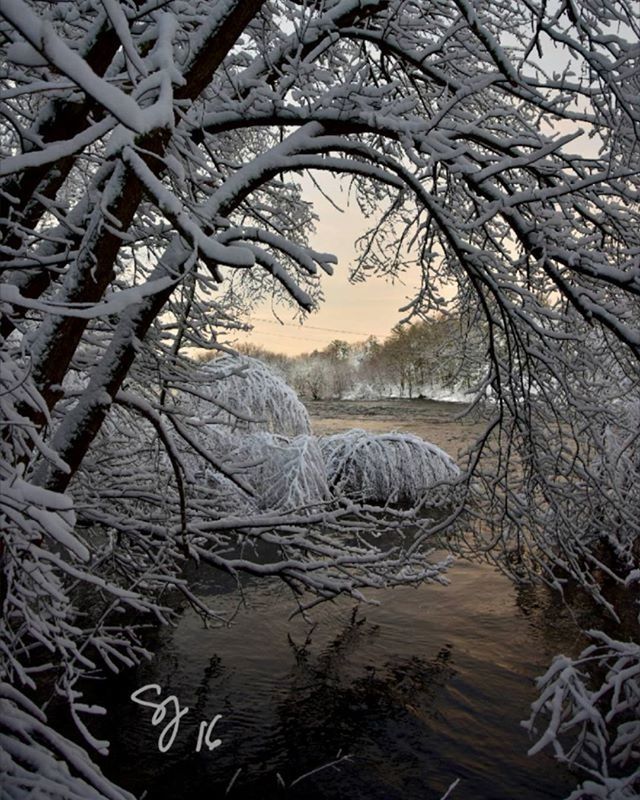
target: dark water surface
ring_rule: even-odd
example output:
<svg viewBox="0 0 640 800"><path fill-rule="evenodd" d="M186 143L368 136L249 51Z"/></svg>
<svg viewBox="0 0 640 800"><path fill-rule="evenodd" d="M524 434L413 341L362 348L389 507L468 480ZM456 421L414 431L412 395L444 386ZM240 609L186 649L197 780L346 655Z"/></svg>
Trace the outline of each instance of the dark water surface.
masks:
<svg viewBox="0 0 640 800"><path fill-rule="evenodd" d="M569 619L542 591L518 590L488 565L459 562L450 572L451 586L430 585L371 593L379 605L358 605L346 600L324 605L313 611L314 628L300 618L286 619L295 606L287 589L278 582L246 579L242 597L230 580L203 570L197 573L198 593L223 614L239 606L233 626L206 630L193 610L184 611L176 628L160 631L156 659L110 683L103 733L111 740L111 757L102 764L108 775L137 794L147 791L147 800L194 798L365 798L369 800L437 800L457 778L452 800L531 800L567 797L573 778L547 755L526 756L531 741L520 725L536 696L533 679L545 671L554 653L576 649L576 632ZM158 735L168 720L154 728L151 723L152 710L133 703L128 697L136 689L152 682L190 708L168 753L158 753ZM195 752L199 723L222 714L214 729L222 744L211 752ZM345 755L352 757L295 782L299 777Z"/></svg>

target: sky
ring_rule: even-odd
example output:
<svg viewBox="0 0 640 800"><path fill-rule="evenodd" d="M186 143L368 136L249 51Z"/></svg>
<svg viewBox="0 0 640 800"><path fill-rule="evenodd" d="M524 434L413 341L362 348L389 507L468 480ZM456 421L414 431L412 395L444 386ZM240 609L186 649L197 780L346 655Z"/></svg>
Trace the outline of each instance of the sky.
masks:
<svg viewBox="0 0 640 800"><path fill-rule="evenodd" d="M346 183L324 172L316 174L316 180L335 203L343 208L343 212L336 209L314 185L309 178L302 178L305 199L312 200L317 215L316 230L310 237L310 245L316 250L333 253L338 259L333 276L321 275L325 299L317 310L306 315L302 324L296 311L279 307L275 316L269 300L257 306L251 317L242 320L253 325L253 330L245 334L236 334L224 343L234 347L246 343L258 345L272 352L297 355L326 347L333 339L341 339L351 343L361 342L371 335L383 340L406 314L400 310L416 295L419 284L418 266L413 265L399 278L392 281L381 276L369 276L365 282L350 283L349 277L356 255L355 241L375 222L364 218L353 198L349 204ZM567 54L550 41L545 41L544 65L546 69L560 71L567 67ZM596 156L600 143L597 137L589 139L586 132L568 148L584 155ZM546 120L547 133L553 132L560 136L575 132L575 123ZM442 293L445 298L448 294L445 289ZM535 51L531 57L535 61Z"/></svg>
<svg viewBox="0 0 640 800"><path fill-rule="evenodd" d="M349 275L356 256L355 242L374 221L365 219L354 200L348 203L346 188L342 191L339 180L322 176L323 187L336 204L344 208L344 212L337 210L309 181L305 183L305 198L313 201L319 219L316 223L316 231L310 236L310 244L316 250L333 253L339 259L332 276L322 275L322 283L325 299L317 311L307 315L304 324L300 324L294 311L278 309L278 317L274 316L269 302L262 303L246 321L254 325L253 332L234 336L234 345L249 343L261 346L273 352L295 355L323 348L337 338L353 344L373 335L382 340L405 315L400 310L415 293L419 285L418 267L414 266L393 282L382 277L370 277L364 282L350 283Z"/></svg>

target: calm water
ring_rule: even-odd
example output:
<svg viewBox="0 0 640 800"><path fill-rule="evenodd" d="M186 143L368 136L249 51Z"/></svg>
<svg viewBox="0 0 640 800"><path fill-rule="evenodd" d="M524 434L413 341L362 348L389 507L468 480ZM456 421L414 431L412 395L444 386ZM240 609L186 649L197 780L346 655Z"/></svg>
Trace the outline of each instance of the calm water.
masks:
<svg viewBox="0 0 640 800"><path fill-rule="evenodd" d="M554 652L575 650L576 634L570 618L541 591L518 590L487 565L459 563L450 572L451 585L380 591L370 596L381 604L356 606L348 600L325 605L313 611L314 628L299 618L287 621L294 606L287 589L276 582L245 580L242 598L229 580L202 570L196 574L198 593L223 612L239 607L232 627L205 630L197 614L185 609L176 628L159 632L156 660L97 689L97 697L109 696L109 713L102 730L112 743L112 755L102 766L109 776L150 800L169 798L236 798L365 798L369 800L436 800L459 778L450 798L493 800L563 798L572 790L572 777L547 756L527 757L531 742L520 724L535 697L533 678L544 672ZM170 752L159 754L156 740L162 727L151 726L152 710L132 703L131 691L154 682L189 708ZM314 405L315 421L330 428L365 426L366 420L334 404L324 413ZM211 752L194 753L199 723L218 714L222 715L214 730L223 743ZM434 404L413 416L425 436L425 425L451 427L445 404ZM378 425L395 419L410 429L405 405L386 402L368 416ZM349 758L294 783L298 777L349 754Z"/></svg>

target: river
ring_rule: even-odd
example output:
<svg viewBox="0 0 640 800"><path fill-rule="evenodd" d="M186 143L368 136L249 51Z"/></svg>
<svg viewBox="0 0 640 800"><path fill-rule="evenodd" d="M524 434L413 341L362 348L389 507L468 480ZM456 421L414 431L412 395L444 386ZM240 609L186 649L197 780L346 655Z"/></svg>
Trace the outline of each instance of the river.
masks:
<svg viewBox="0 0 640 800"><path fill-rule="evenodd" d="M314 609L312 626L300 618L287 619L293 607L289 591L278 582L246 578L241 597L231 581L204 571L197 573L198 593L223 612L238 608L231 627L205 629L197 613L185 608L175 628L158 631L156 659L109 682L109 712L102 731L111 741L111 756L101 765L109 776L147 800L300 798L388 800L438 800L457 779L451 800L535 800L567 797L574 783L571 775L545 754L526 756L532 742L520 724L536 696L533 679L545 671L554 653L575 649L578 635L569 615L542 590L518 589L488 565L460 561L449 572L450 586L433 585L374 592L369 596L380 605L358 605L344 599ZM479 431L478 423L453 419L462 408L441 402L388 401L310 402L309 411L318 434L359 427L374 431L403 430L422 435L455 455ZM152 710L131 702L130 693L146 684L157 684L189 710L168 753L158 752L158 736L164 725L151 725ZM221 715L212 730L221 743L211 751L195 752L199 725Z"/></svg>

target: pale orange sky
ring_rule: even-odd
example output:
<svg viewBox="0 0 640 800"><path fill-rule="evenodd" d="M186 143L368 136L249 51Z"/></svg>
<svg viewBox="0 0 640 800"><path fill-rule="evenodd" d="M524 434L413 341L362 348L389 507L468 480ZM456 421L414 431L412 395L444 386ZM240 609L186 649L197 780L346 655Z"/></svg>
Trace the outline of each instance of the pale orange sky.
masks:
<svg viewBox="0 0 640 800"><path fill-rule="evenodd" d="M346 187L342 191L340 181L322 176L322 184L334 202L346 210L343 214L331 205L308 179L304 179L305 199L312 200L319 219L316 223L316 231L310 238L310 245L321 252L332 252L339 259L332 276L322 275L322 283L325 299L318 310L306 316L304 324L298 322L295 312L280 308L277 315L285 324L281 324L272 312L269 301L260 305L248 321L255 325L252 332L234 336L234 345L249 342L275 352L293 355L323 348L336 338L353 343L364 340L372 334L382 340L405 315L399 311L415 293L420 282L416 266L410 267L395 283L382 277L369 277L366 282L350 283L348 278L355 259L355 241L374 222L364 218L354 201L348 203Z"/></svg>
<svg viewBox="0 0 640 800"><path fill-rule="evenodd" d="M254 325L252 332L236 334L224 342L232 347L244 343L253 343L274 352L295 355L326 347L333 339L343 339L350 343L362 341L372 335L382 340L407 313L400 311L416 294L420 282L418 265L411 266L395 281L370 275L365 282L349 283L349 275L356 256L355 241L374 223L374 219L365 219L353 198L349 202L347 182L323 173L314 176L325 192L344 212L339 211L328 201L307 176L301 179L306 200L312 201L317 215L316 230L310 237L310 246L319 251L333 253L339 259L332 276L321 274L325 300L316 311L305 316L305 322L300 324L297 312L279 306L276 319L269 301L260 304L246 321ZM581 137L570 144L568 149L585 156L595 156L601 144L597 137L589 138L586 130ZM576 131L575 123L553 120L546 121L547 127L559 136ZM445 290L442 295L451 297L451 293Z"/></svg>

